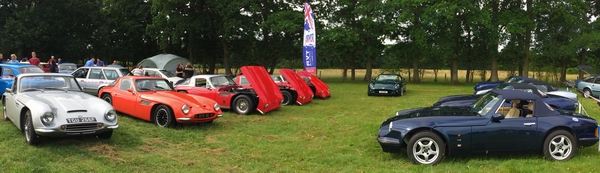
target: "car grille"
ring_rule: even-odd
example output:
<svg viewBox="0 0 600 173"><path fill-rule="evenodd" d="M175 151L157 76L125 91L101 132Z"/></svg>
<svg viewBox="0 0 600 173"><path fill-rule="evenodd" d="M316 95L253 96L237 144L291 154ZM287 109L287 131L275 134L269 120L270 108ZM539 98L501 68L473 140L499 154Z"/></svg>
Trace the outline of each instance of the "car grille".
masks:
<svg viewBox="0 0 600 173"><path fill-rule="evenodd" d="M96 123L85 123L81 124L72 124L66 125L66 127L65 131L70 132L75 132L88 131L97 130L98 128L98 124Z"/></svg>
<svg viewBox="0 0 600 173"><path fill-rule="evenodd" d="M206 114L198 114L194 115L194 118L208 118L214 116L214 113L208 113Z"/></svg>

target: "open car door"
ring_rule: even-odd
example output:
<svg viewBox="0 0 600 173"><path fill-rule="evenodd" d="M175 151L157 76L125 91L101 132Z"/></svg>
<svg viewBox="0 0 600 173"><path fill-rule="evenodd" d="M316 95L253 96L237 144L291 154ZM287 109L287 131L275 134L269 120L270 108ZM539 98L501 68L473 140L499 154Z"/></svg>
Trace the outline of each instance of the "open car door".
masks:
<svg viewBox="0 0 600 173"><path fill-rule="evenodd" d="M292 88L296 90L297 94L296 101L299 105L304 105L304 104L312 101L313 94L308 84L294 71L290 69L280 69L279 71L289 83Z"/></svg>
<svg viewBox="0 0 600 173"><path fill-rule="evenodd" d="M330 96L330 90L328 86L321 80L315 76L308 72L304 71L301 71L297 73L301 76L309 77L310 79L311 84L315 87L314 93L315 97L318 97L323 99L331 97Z"/></svg>
<svg viewBox="0 0 600 173"><path fill-rule="evenodd" d="M281 107L281 103L283 99L283 96L279 89L279 88L271 78L271 77L263 66L244 66L240 68L240 69L258 96L257 110L263 114Z"/></svg>

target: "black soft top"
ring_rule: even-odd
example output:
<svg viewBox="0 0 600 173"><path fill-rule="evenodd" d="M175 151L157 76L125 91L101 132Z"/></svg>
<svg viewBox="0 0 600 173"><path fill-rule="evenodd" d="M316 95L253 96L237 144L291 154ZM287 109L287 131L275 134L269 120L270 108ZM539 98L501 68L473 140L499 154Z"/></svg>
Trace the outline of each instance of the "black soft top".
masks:
<svg viewBox="0 0 600 173"><path fill-rule="evenodd" d="M526 82L528 82L534 85L544 85L547 89L548 92L553 91L557 91L557 88L546 82L537 80L538 79L528 78L524 78L522 79Z"/></svg>
<svg viewBox="0 0 600 173"><path fill-rule="evenodd" d="M504 99L509 100L533 100L535 103L533 114L534 117L551 116L555 116L560 114L559 112L551 108L546 104L545 103L540 96L530 93L522 91L516 90L492 90L493 94L501 95Z"/></svg>

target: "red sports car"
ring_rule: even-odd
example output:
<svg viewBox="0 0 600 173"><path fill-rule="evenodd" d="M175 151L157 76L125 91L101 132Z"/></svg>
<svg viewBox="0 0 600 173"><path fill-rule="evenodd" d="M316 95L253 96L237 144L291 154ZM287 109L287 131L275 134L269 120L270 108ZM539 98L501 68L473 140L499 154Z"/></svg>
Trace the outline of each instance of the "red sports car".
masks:
<svg viewBox="0 0 600 173"><path fill-rule="evenodd" d="M237 85L231 77L223 75L196 75L180 83L176 84L175 91L182 92L207 97L216 101L220 104L221 108L227 109L231 109L239 114L248 114L255 110L256 110L262 114L281 108L283 97L280 92L272 92L278 89L278 87L273 81L263 66L244 66L240 70L246 74L248 80L252 83L256 83L257 85L250 88L245 88L239 85Z"/></svg>
<svg viewBox="0 0 600 173"><path fill-rule="evenodd" d="M271 75L271 76L275 83L279 86L279 90L280 90L283 96L283 100L282 105L288 105L292 104L295 102L300 105L308 103L312 101L313 95L310 87L297 73L290 69L282 69L278 71L282 74L280 75ZM251 83L247 80L245 75L240 75L235 78L235 82L241 85L246 88L252 88Z"/></svg>
<svg viewBox="0 0 600 173"><path fill-rule="evenodd" d="M177 123L184 124L198 123L202 122L209 123L222 115L222 111L219 104L215 101L209 98L181 93L176 92L170 83L164 78L152 76L124 76L116 80L108 86L102 88L98 93L98 97L112 104L116 111L124 113L137 118L152 122L161 127L168 127Z"/></svg>
<svg viewBox="0 0 600 173"><path fill-rule="evenodd" d="M300 76L307 77L310 79L311 86L310 87L312 90L316 98L317 97L323 99L329 98L330 96L330 90L328 86L321 80L315 76L308 72L304 71L297 72Z"/></svg>

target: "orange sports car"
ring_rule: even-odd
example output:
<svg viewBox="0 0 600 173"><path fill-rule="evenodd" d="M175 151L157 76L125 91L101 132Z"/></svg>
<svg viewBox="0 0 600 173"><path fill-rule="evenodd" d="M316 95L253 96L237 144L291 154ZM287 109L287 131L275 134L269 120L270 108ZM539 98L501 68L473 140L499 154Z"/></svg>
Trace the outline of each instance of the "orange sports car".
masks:
<svg viewBox="0 0 600 173"><path fill-rule="evenodd" d="M97 96L112 104L116 111L124 113L143 120L150 121L161 127L168 127L177 123L183 124L200 123L200 122L211 123L215 119L223 115L219 104L215 101L205 97L176 92L171 84L165 79L160 77L140 76L124 76L116 80L108 86L101 88Z"/></svg>

